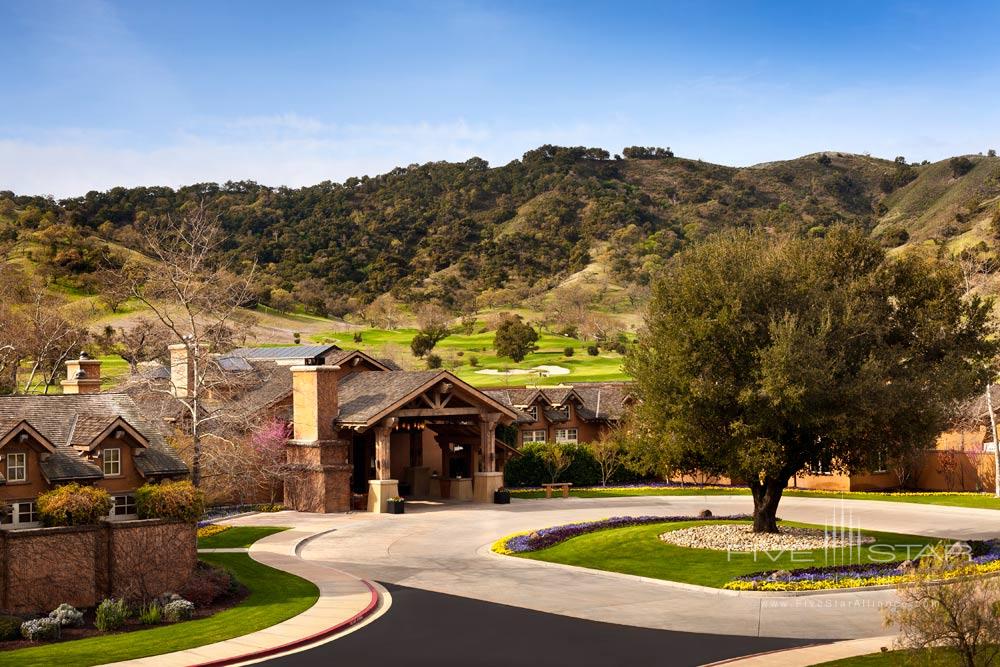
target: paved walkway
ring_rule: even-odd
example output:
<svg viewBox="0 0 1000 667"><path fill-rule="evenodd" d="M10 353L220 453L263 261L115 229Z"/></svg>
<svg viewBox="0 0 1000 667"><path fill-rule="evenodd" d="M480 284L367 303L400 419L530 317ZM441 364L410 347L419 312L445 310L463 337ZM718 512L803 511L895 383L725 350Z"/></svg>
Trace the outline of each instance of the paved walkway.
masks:
<svg viewBox="0 0 1000 667"><path fill-rule="evenodd" d="M248 549L218 549L209 551L222 552L248 552L253 559L268 566L291 573L313 582L319 589L319 600L306 611L281 623L250 634L186 650L115 663L115 667L173 667L195 665L226 665L283 653L320 641L336 633L345 631L376 611L380 597L374 584L321 563L301 559L298 554L309 541L316 538L321 529L298 526L291 530L280 532L257 541Z"/></svg>
<svg viewBox="0 0 1000 667"><path fill-rule="evenodd" d="M864 638L796 648L784 649L711 663L708 667L723 665L737 667L808 667L836 660L879 652L884 648L892 648L895 636L889 635L880 637Z"/></svg>
<svg viewBox="0 0 1000 667"><path fill-rule="evenodd" d="M883 636L882 610L896 600L892 590L799 596L738 595L713 589L685 588L590 570L557 567L525 559L493 557L487 547L497 538L513 532L616 515L693 515L705 507L720 515L751 511L749 496L674 496L595 499L516 500L509 506L462 504L408 504L406 515L303 515L290 512L241 518L234 523L308 526L337 529L310 542L300 552L304 559L382 582L585 619L657 629L745 636L823 639L851 639ZM899 503L802 498L785 498L779 512L782 518L820 524L849 519L866 529L968 539L1000 536L1000 514L993 511Z"/></svg>

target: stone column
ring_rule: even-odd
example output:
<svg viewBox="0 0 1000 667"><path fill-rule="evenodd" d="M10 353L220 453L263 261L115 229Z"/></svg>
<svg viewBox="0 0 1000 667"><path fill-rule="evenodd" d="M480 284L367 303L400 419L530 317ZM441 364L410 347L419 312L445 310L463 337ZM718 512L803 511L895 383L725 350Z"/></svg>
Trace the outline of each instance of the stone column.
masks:
<svg viewBox="0 0 1000 667"><path fill-rule="evenodd" d="M495 430L500 417L500 413L483 413L480 418L480 453L482 472L474 473L474 498L477 503L493 503L493 493L503 485L502 473L496 471L495 437Z"/></svg>
<svg viewBox="0 0 1000 667"><path fill-rule="evenodd" d="M368 511L384 514L388 509L388 498L398 496L398 480L390 479L391 473L390 441L392 432L399 419L390 417L384 420L374 428L375 436L376 479L369 481Z"/></svg>
<svg viewBox="0 0 1000 667"><path fill-rule="evenodd" d="M346 512L351 509L350 477L352 468L348 462L348 454L351 443L349 437L342 437L334 425L338 410L337 375L338 366L295 366L291 368L293 389L293 438L286 444L286 459L293 472L285 482L285 504L298 511L324 513Z"/></svg>

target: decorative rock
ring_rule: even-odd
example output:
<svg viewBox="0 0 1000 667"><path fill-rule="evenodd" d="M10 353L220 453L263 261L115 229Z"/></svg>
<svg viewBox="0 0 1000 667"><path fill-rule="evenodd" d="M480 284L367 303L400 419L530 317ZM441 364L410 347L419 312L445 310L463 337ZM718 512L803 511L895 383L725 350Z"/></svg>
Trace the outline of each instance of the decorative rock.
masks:
<svg viewBox="0 0 1000 667"><path fill-rule="evenodd" d="M789 579L792 575L791 571L785 570L779 570L772 573L768 576L768 580L773 581L785 580Z"/></svg>
<svg viewBox="0 0 1000 667"><path fill-rule="evenodd" d="M915 564L913 560L908 559L901 562L896 569L899 573L906 573L911 571L915 568Z"/></svg>
<svg viewBox="0 0 1000 667"><path fill-rule="evenodd" d="M713 513L709 509L705 509L700 512L698 516L701 518L709 518L713 517Z"/></svg>
<svg viewBox="0 0 1000 667"><path fill-rule="evenodd" d="M875 543L875 537L857 535L829 534L820 529L789 527L781 528L779 533L754 533L752 525L719 523L691 527L666 532L660 535L660 540L683 547L742 552L765 551L803 551L828 548L840 548Z"/></svg>

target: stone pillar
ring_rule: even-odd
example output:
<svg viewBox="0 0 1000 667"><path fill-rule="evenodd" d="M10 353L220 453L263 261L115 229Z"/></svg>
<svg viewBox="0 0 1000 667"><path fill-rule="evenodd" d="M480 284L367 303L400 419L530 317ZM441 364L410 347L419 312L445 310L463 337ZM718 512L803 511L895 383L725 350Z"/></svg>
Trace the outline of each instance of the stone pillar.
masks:
<svg viewBox="0 0 1000 667"><path fill-rule="evenodd" d="M390 479L391 472L390 443L392 432L399 419L389 417L374 428L375 436L376 479L369 481L368 511L376 513L385 513L388 509L388 499L398 496L398 480Z"/></svg>
<svg viewBox="0 0 1000 667"><path fill-rule="evenodd" d="M495 430L500 417L500 413L483 413L480 418L480 436L481 444L480 448L481 472L474 473L474 501L482 503L493 503L493 493L503 485L503 478L502 473L496 471L495 436Z"/></svg>
<svg viewBox="0 0 1000 667"><path fill-rule="evenodd" d="M101 380L101 360L93 359L85 352L81 352L79 359L66 361L67 379L60 382L64 394L92 394L100 392Z"/></svg>
<svg viewBox="0 0 1000 667"><path fill-rule="evenodd" d="M337 375L338 366L295 366L291 368L293 388L293 438L286 445L286 459L293 471L285 483L285 504L299 511L323 513L344 512L351 510L350 479L352 468L348 460L351 441L347 438L340 438L334 422L338 412Z"/></svg>

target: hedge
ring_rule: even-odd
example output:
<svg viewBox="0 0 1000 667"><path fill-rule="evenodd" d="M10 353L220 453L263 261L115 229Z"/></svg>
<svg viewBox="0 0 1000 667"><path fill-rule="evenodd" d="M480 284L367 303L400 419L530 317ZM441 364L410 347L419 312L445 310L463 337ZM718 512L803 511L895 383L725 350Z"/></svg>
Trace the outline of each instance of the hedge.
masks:
<svg viewBox="0 0 1000 667"><path fill-rule="evenodd" d="M37 508L45 526L69 526L97 524L101 519L108 516L112 506L112 500L106 490L90 486L83 486L77 483L70 483L41 494L37 497Z"/></svg>
<svg viewBox="0 0 1000 667"><path fill-rule="evenodd" d="M176 481L153 484L147 483L138 489L135 494L138 516L143 519L151 518L174 519L194 523L201 517L205 510L204 493L187 481Z"/></svg>
<svg viewBox="0 0 1000 667"><path fill-rule="evenodd" d="M543 460L542 452L546 446L544 443L526 443L519 448L520 455L512 457L505 465L504 470L505 485L511 487L534 487L551 481ZM595 486L601 483L600 467L587 444L563 444L571 459L569 467L561 473L557 481L571 483L575 486ZM618 484L641 481L645 476L622 465L608 482Z"/></svg>

